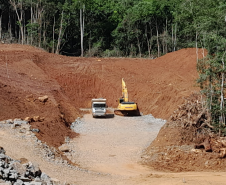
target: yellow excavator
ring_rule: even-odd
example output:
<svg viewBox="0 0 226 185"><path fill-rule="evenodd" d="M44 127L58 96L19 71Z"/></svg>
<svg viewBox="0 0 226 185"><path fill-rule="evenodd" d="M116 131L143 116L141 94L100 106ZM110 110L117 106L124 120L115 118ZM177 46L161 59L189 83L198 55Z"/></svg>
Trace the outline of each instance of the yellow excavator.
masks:
<svg viewBox="0 0 226 185"><path fill-rule="evenodd" d="M126 85L124 80L122 77L122 97L118 99L119 104L117 108L117 109L114 110L114 112L116 115L125 116L140 116L140 114L137 104L133 102L129 102L128 95L128 93Z"/></svg>

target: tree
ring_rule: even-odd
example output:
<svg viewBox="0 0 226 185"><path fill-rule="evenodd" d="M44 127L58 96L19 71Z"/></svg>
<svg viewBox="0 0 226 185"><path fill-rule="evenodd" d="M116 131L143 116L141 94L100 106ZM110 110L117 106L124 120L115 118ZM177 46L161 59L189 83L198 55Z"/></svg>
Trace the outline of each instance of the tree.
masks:
<svg viewBox="0 0 226 185"><path fill-rule="evenodd" d="M137 45L135 49L135 55L139 54L140 57L142 53L148 53L149 57L153 54L154 56L157 52L157 57L164 53L168 52L168 43L169 37L167 28L168 24L172 22L172 16L170 11L170 7L168 5L168 1L163 2L163 1L159 2L155 0L149 0L147 1L142 1L138 2L128 9L122 21L118 26L114 32L114 39L115 37L117 47L124 51L127 56L130 52L134 50L132 46Z"/></svg>
<svg viewBox="0 0 226 185"><path fill-rule="evenodd" d="M15 10L18 20L18 24L20 28L21 39L21 43L24 44L24 34L23 19L23 0L9 0L11 5L12 5L14 10Z"/></svg>
<svg viewBox="0 0 226 185"><path fill-rule="evenodd" d="M197 2L196 12L193 11L196 16L194 18L196 37L195 39L197 44L196 45L208 49L208 55L204 60L199 60L197 68L200 75L198 81L203 92L207 99L207 104L211 114L212 121L215 131L219 131L219 134L226 134L225 120L225 116L226 110L224 104L225 80L225 76L226 68L225 70L226 48L226 38L225 15L225 10L226 4L219 0L214 2L210 1L206 1L202 0ZM209 9L205 8L209 7Z"/></svg>

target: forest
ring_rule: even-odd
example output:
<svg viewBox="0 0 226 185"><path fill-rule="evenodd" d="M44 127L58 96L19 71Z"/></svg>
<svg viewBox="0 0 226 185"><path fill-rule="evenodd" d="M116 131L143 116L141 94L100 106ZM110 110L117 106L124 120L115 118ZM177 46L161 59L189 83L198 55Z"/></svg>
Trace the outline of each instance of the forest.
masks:
<svg viewBox="0 0 226 185"><path fill-rule="evenodd" d="M209 111L211 115L211 122L215 130L226 135L226 127L225 119L226 109L224 105L225 97L225 77L226 39L226 0L0 0L0 37L1 43L13 43L26 44L41 48L49 52L59 54L71 56L92 57L139 57L152 59L183 48L193 47L202 50L204 55L204 50L208 50L208 55L201 60L197 60L197 69L199 73L199 79L197 80L206 98L206 107Z"/></svg>
<svg viewBox="0 0 226 185"><path fill-rule="evenodd" d="M27 44L42 48L49 52L66 55L75 56L86 56L117 57L121 56L128 57L142 57L155 58L179 49L189 47L206 47L208 39L212 39L220 34L224 34L226 2L222 0L121 0L0 0L0 37L2 42L7 43L14 43Z"/></svg>

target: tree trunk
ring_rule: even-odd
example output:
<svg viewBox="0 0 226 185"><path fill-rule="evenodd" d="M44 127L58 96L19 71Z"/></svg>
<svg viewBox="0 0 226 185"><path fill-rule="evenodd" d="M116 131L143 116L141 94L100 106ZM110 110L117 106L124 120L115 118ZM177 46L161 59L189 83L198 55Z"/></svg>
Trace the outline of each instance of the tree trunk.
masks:
<svg viewBox="0 0 226 185"><path fill-rule="evenodd" d="M165 32L163 32L162 37L162 53L165 54Z"/></svg>
<svg viewBox="0 0 226 185"><path fill-rule="evenodd" d="M139 38L137 35L138 48L139 50L139 56L141 59L141 50Z"/></svg>
<svg viewBox="0 0 226 185"><path fill-rule="evenodd" d="M23 11L22 6L23 8L22 4L23 6L23 1L21 0L20 4L16 4L15 0L9 0L11 5L13 6L16 12L17 17L19 22L20 31L21 35L20 33L21 39L21 44L24 44L24 33L22 19L23 21ZM17 6L19 6L20 10L20 16L18 11L18 9L17 11Z"/></svg>
<svg viewBox="0 0 226 185"><path fill-rule="evenodd" d="M55 50L54 46L55 48L55 43L54 45L55 41L55 37L54 39L55 31L55 15L54 17L53 30L53 41L52 52L53 54Z"/></svg>
<svg viewBox="0 0 226 185"><path fill-rule="evenodd" d="M166 19L166 34L165 43L166 41L165 50L165 54L168 53L168 46L167 42L168 36L168 24L167 26L168 22L167 17Z"/></svg>
<svg viewBox="0 0 226 185"><path fill-rule="evenodd" d="M46 50L46 23L44 19L44 23L43 30L44 28L43 33L43 46Z"/></svg>
<svg viewBox="0 0 226 185"><path fill-rule="evenodd" d="M172 25L172 51L176 51L174 49L174 34L173 23Z"/></svg>
<svg viewBox="0 0 226 185"><path fill-rule="evenodd" d="M42 33L41 35L42 31L42 19L40 16L38 20L39 20L39 27L38 31L39 39L38 38L39 42L38 45L40 49L41 45L42 35L41 37Z"/></svg>
<svg viewBox="0 0 226 185"><path fill-rule="evenodd" d="M176 38L177 32L177 23L175 26L175 31L174 44L174 51L176 51L177 37Z"/></svg>
<svg viewBox="0 0 226 185"><path fill-rule="evenodd" d="M24 38L23 31L23 26L20 26L21 39L21 43L23 46L24 42Z"/></svg>
<svg viewBox="0 0 226 185"><path fill-rule="evenodd" d="M140 41L138 36L138 32L136 28L137 36L136 34L138 48L139 50L139 55L141 59L141 50Z"/></svg>
<svg viewBox="0 0 226 185"><path fill-rule="evenodd" d="M20 11L20 23L21 27L20 25L21 35L21 43L24 44L24 32L23 19L23 15L22 6L22 2L21 0Z"/></svg>
<svg viewBox="0 0 226 185"><path fill-rule="evenodd" d="M2 38L2 13L0 16L0 41Z"/></svg>
<svg viewBox="0 0 226 185"><path fill-rule="evenodd" d="M150 45L147 33L147 26L146 24L145 34L147 42L148 49L149 57L150 59L151 55L150 50Z"/></svg>
<svg viewBox="0 0 226 185"><path fill-rule="evenodd" d="M150 45L149 43L150 49L150 53L151 55L152 45L152 40L153 34L151 24L151 22L149 22L150 28L150 40L149 38L150 42Z"/></svg>
<svg viewBox="0 0 226 185"><path fill-rule="evenodd" d="M197 42L198 36L197 30L196 32L196 54L197 64L198 62L198 42L197 44L198 40Z"/></svg>
<svg viewBox="0 0 226 185"><path fill-rule="evenodd" d="M82 17L82 9L80 9L80 25L81 39L81 55L83 58L83 30Z"/></svg>
<svg viewBox="0 0 226 185"><path fill-rule="evenodd" d="M89 57L91 57L91 31L90 29L90 33L89 44Z"/></svg>
<svg viewBox="0 0 226 185"><path fill-rule="evenodd" d="M24 39L24 43L25 43L28 42L26 34L26 30L25 21L23 21L23 31ZM28 44L29 43L27 43L27 44Z"/></svg>
<svg viewBox="0 0 226 185"><path fill-rule="evenodd" d="M10 12L9 14L9 18L8 27L8 32L10 37L10 41L12 44L12 28L11 21Z"/></svg>
<svg viewBox="0 0 226 185"><path fill-rule="evenodd" d="M224 79L225 81L224 73L225 67L224 58L226 51L225 51L223 55L222 60L223 72L221 73L222 77L221 88L221 101L220 105L221 115L221 119L220 121L224 127L225 125L225 116L223 112L224 106Z"/></svg>
<svg viewBox="0 0 226 185"><path fill-rule="evenodd" d="M31 15L31 19L30 23L32 26L33 22L33 11L32 4L32 0L31 1L31 5L30 12L31 10L30 14L31 13L30 17ZM30 43L32 46L33 42L33 37L32 32L33 30L31 25L31 30L30 39Z"/></svg>
<svg viewBox="0 0 226 185"><path fill-rule="evenodd" d="M159 37L158 29L157 20L156 21L156 29L157 37L157 41L158 53L158 57L160 57L160 50Z"/></svg>
<svg viewBox="0 0 226 185"><path fill-rule="evenodd" d="M43 7L41 10L41 7L40 9L38 4L38 6L38 13L39 27L39 47L41 47L42 39L42 17ZM39 1L40 3L41 6L41 0Z"/></svg>
<svg viewBox="0 0 226 185"><path fill-rule="evenodd" d="M63 10L61 16L62 14L61 19L61 20L59 32L58 40L56 50L56 52L54 53L59 54L59 52L61 41L61 37L63 26L63 17L64 19L63 15L64 17L64 13Z"/></svg>
<svg viewBox="0 0 226 185"><path fill-rule="evenodd" d="M81 39L81 55L83 58L84 54L83 42L84 36L84 16L85 18L84 13L85 9L85 5L82 5L81 9L80 7L80 25Z"/></svg>

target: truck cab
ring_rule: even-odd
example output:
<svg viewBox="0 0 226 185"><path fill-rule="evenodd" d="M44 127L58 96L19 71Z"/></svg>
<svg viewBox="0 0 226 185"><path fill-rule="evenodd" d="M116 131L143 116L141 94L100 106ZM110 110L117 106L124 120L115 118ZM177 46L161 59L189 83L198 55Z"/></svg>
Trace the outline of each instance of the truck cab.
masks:
<svg viewBox="0 0 226 185"><path fill-rule="evenodd" d="M106 107L107 109L106 99L100 98L98 99L92 99L91 104L92 102L92 114L94 118L97 117L106 117Z"/></svg>

